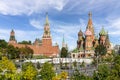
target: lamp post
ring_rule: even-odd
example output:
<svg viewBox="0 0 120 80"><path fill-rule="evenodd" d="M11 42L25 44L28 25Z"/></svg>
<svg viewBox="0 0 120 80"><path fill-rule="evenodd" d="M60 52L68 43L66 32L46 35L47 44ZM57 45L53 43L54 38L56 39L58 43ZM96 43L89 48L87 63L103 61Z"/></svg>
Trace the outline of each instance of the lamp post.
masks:
<svg viewBox="0 0 120 80"><path fill-rule="evenodd" d="M22 54L20 52L20 68L22 71L22 61L21 63L22 59Z"/></svg>
<svg viewBox="0 0 120 80"><path fill-rule="evenodd" d="M97 53L97 70L98 68L98 51Z"/></svg>
<svg viewBox="0 0 120 80"><path fill-rule="evenodd" d="M9 53L8 55L8 59L11 59L11 55Z"/></svg>
<svg viewBox="0 0 120 80"><path fill-rule="evenodd" d="M35 67L37 70L37 65L36 58L35 56Z"/></svg>
<svg viewBox="0 0 120 80"><path fill-rule="evenodd" d="M29 57L29 61L31 58L32 54L30 52Z"/></svg>

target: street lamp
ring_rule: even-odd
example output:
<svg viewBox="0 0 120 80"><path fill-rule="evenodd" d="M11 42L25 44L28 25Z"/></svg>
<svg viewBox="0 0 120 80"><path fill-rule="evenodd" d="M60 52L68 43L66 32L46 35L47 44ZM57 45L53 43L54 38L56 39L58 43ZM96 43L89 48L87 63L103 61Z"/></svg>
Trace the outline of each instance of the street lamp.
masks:
<svg viewBox="0 0 120 80"><path fill-rule="evenodd" d="M11 55L9 53L8 55L8 59L11 59Z"/></svg>
<svg viewBox="0 0 120 80"><path fill-rule="evenodd" d="M19 59L20 63L20 68L22 71L22 61L21 63L22 59L22 54L20 52L20 61Z"/></svg>
<svg viewBox="0 0 120 80"><path fill-rule="evenodd" d="M97 70L98 68L98 51L97 53Z"/></svg>

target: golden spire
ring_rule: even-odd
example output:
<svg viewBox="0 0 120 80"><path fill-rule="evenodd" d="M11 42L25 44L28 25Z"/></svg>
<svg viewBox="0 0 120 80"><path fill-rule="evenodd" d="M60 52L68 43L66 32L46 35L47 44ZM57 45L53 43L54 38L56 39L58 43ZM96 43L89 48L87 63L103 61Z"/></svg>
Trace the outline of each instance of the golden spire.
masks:
<svg viewBox="0 0 120 80"><path fill-rule="evenodd" d="M46 18L45 25L49 25L48 14L48 12L46 12Z"/></svg>
<svg viewBox="0 0 120 80"><path fill-rule="evenodd" d="M88 15L89 17L88 24L87 25L87 29L89 29L93 28L92 19L92 13L90 11Z"/></svg>
<svg viewBox="0 0 120 80"><path fill-rule="evenodd" d="M89 16L88 23L86 29L86 30L89 29L92 33L93 36L92 36L94 40L94 27L92 21L92 13L90 11L88 15Z"/></svg>

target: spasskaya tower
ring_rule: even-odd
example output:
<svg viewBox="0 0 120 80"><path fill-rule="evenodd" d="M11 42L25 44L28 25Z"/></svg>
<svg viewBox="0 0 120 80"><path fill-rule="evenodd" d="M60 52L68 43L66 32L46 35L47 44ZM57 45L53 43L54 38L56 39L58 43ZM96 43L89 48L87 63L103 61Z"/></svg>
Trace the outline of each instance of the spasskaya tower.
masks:
<svg viewBox="0 0 120 80"><path fill-rule="evenodd" d="M46 20L44 26L44 31L42 39L42 46L52 46L52 40L50 30L50 26L48 18L48 13L46 13Z"/></svg>

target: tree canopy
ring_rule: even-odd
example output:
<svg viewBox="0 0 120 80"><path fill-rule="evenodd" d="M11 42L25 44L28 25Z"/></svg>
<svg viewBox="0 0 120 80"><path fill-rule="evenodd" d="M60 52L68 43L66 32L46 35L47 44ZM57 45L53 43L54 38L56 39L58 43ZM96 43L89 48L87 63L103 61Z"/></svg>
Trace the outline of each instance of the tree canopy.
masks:
<svg viewBox="0 0 120 80"><path fill-rule="evenodd" d="M37 70L36 69L33 65L29 64L28 63L28 67L27 65L26 68L23 72L23 78L26 80L35 80L37 74Z"/></svg>
<svg viewBox="0 0 120 80"><path fill-rule="evenodd" d="M25 41L25 40L17 43L22 44L27 44L31 45L32 44L31 41Z"/></svg>
<svg viewBox="0 0 120 80"><path fill-rule="evenodd" d="M64 46L61 50L61 57L63 58L68 56L68 51Z"/></svg>
<svg viewBox="0 0 120 80"><path fill-rule="evenodd" d="M50 63L46 62L47 63L44 63L42 67L40 72L41 78L43 80L52 80L52 79L55 75L55 70L54 72L53 67Z"/></svg>
<svg viewBox="0 0 120 80"><path fill-rule="evenodd" d="M98 45L95 49L95 53L97 54L94 55L99 56L100 55L101 56L105 55L107 52L107 48L103 45L102 44Z"/></svg>

